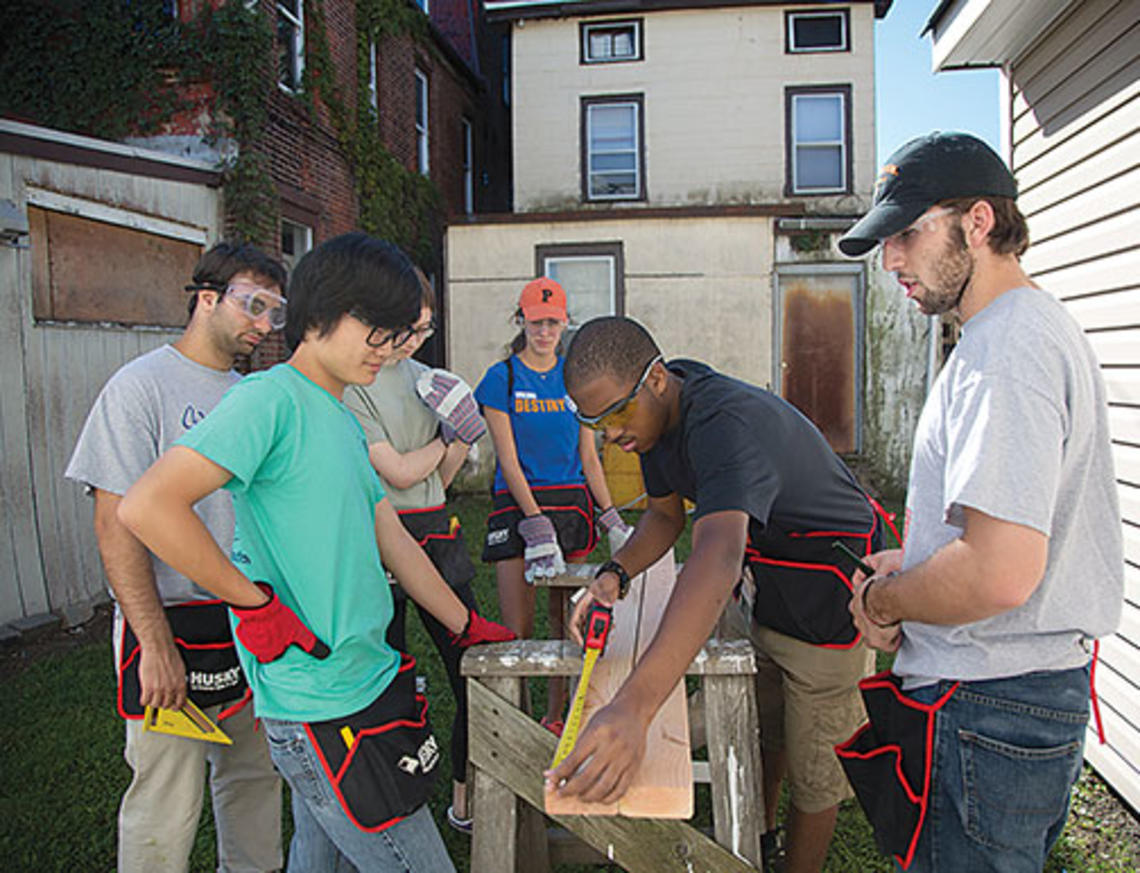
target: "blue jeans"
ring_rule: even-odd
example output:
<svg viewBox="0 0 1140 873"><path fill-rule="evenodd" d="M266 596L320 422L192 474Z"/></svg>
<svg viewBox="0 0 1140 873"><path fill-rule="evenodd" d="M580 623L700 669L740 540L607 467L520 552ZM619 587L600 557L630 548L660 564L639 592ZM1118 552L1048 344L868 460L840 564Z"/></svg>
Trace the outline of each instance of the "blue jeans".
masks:
<svg viewBox="0 0 1140 873"><path fill-rule="evenodd" d="M924 826L909 873L1039 873L1067 818L1070 792L1080 773L1090 696L1089 671L1088 667L1063 671L1039 672L998 680L963 682L935 719L931 798ZM954 683L944 681L915 690L910 697L930 704Z"/></svg>
<svg viewBox="0 0 1140 873"><path fill-rule="evenodd" d="M383 831L371 833L360 830L344 812L301 723L265 718L262 722L273 763L291 788L294 829L288 860L288 873L432 873L455 873L453 865L427 805Z"/></svg>

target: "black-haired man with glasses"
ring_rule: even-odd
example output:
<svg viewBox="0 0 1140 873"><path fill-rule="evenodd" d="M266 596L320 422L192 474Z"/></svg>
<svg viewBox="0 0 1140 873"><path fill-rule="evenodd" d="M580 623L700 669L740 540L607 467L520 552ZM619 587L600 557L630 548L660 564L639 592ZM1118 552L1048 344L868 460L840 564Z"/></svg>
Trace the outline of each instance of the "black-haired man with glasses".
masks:
<svg viewBox="0 0 1140 873"><path fill-rule="evenodd" d="M94 403L65 475L85 485L93 495L95 535L116 606L114 642L119 683L118 710L126 721L125 757L134 774L121 802L118 823L118 871L186 871L200 813L208 762L217 829L219 870L277 870L282 864L280 825L280 781L271 764L263 733L255 731L251 707L226 712L243 698L247 686L238 662L225 605L152 554L115 516L123 495L164 450L206 416L240 376L232 369L235 356L249 354L269 333L284 326L286 274L279 262L251 246L220 243L201 256L189 285L189 321L181 337L126 364L111 377ZM189 699L200 705L234 741L230 746L188 740L143 730L144 707L178 709ZM194 509L220 547L229 551L235 519L229 495L218 493L205 498Z"/></svg>
<svg viewBox="0 0 1140 873"><path fill-rule="evenodd" d="M644 752L644 735L652 718L714 628L726 605L757 648L763 761L766 826L763 849L769 861L779 853L774 829L780 785L786 771L791 795L785 870L803 873L822 869L840 802L852 794L832 749L864 719L856 684L873 666L848 613L851 565L830 547L837 538L863 556L875 550L883 537L875 506L815 426L782 398L690 360L665 360L652 336L631 318L603 317L583 324L570 346L565 365L566 388L577 406L577 418L623 450L639 452L649 505L629 540L604 567L576 608L570 626L576 639L592 600L610 604L624 592L627 579L647 569L671 548L686 524L685 499L695 502L692 551L682 570L654 641L610 704L595 715L568 758L546 776L561 792L591 801L613 802L625 792Z"/></svg>

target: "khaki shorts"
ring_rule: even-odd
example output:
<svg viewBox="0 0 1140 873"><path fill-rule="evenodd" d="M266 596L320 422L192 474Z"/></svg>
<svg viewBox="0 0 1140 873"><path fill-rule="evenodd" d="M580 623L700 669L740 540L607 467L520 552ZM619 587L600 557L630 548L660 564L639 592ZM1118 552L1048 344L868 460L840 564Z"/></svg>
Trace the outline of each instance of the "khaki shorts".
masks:
<svg viewBox="0 0 1140 873"><path fill-rule="evenodd" d="M726 608L730 627L752 642L758 654L756 684L762 747L767 755L787 748L787 781L794 806L805 813L821 812L854 795L833 748L845 740L867 719L857 682L874 671L874 654L861 643L849 649L832 649L806 643L757 624L741 601L730 600Z"/></svg>

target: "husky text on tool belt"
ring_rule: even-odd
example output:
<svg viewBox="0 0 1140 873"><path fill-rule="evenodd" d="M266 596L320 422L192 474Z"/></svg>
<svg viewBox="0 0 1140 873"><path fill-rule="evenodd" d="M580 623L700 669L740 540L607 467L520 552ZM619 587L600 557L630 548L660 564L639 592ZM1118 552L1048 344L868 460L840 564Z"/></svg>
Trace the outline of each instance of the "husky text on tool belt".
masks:
<svg viewBox="0 0 1140 873"><path fill-rule="evenodd" d="M166 607L165 614L171 629L175 644L187 670L187 690L189 699L202 708L234 702L244 697L249 686L239 664L225 604L219 600L199 600ZM141 719L145 712L140 700L141 689L139 677L140 644L128 622L124 621L118 668L118 711L123 718Z"/></svg>
<svg viewBox="0 0 1140 873"><path fill-rule="evenodd" d="M430 798L440 758L440 750L427 717L427 699L415 690L415 660L404 654L397 676L376 701L359 712L340 718L306 723L305 728L345 814L362 830L373 832L385 830L416 810Z"/></svg>
<svg viewBox="0 0 1140 873"><path fill-rule="evenodd" d="M575 746L581 726L581 721L590 678L597 660L604 652L612 624L613 613L611 608L594 601L587 614L584 647L585 654L582 670L566 724L564 728L551 766L556 767L568 756Z"/></svg>

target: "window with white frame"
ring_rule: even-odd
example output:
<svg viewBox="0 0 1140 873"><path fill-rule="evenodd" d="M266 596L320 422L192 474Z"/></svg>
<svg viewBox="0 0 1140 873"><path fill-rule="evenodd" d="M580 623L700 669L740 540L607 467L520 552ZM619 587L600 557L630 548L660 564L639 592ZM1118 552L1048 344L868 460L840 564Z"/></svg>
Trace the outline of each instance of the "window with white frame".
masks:
<svg viewBox="0 0 1140 873"><path fill-rule="evenodd" d="M427 75L417 69L415 73L416 105L415 123L417 148L417 167L419 172L424 175L428 175L430 167L429 154L429 81Z"/></svg>
<svg viewBox="0 0 1140 873"><path fill-rule="evenodd" d="M369 103L373 110L378 114L378 82L377 59L377 46L375 41L370 41L369 46L369 82L368 87Z"/></svg>
<svg viewBox="0 0 1140 873"><path fill-rule="evenodd" d="M469 215L474 212L474 183L473 179L474 165L473 140L473 130L471 122L466 118L461 118L462 145L463 192L465 213Z"/></svg>
<svg viewBox="0 0 1140 873"><path fill-rule="evenodd" d="M786 89L786 114L788 179L787 190L788 194L820 194L849 193L851 189L851 149L850 86L814 86Z"/></svg>
<svg viewBox="0 0 1140 873"><path fill-rule="evenodd" d="M643 60L640 20L585 23L580 24L580 61L584 64L613 63Z"/></svg>
<svg viewBox="0 0 1140 873"><path fill-rule="evenodd" d="M569 313L575 324L581 324L595 317L622 314L624 310L623 277L624 270L622 242L600 242L540 245L536 250L538 272L559 282L567 293Z"/></svg>
<svg viewBox="0 0 1140 873"><path fill-rule="evenodd" d="M300 90L304 66L304 0L277 0L276 6L277 16L277 38L279 57L278 84L281 88L292 93Z"/></svg>
<svg viewBox="0 0 1140 873"><path fill-rule="evenodd" d="M631 200L644 198L643 95L623 95L618 96L582 98L583 123L582 128L583 200Z"/></svg>
<svg viewBox="0 0 1140 873"><path fill-rule="evenodd" d="M281 223L281 248L282 262L290 275L301 257L312 248L312 229L306 225L283 219Z"/></svg>
<svg viewBox="0 0 1140 873"><path fill-rule="evenodd" d="M785 13L786 31L786 53L806 53L844 51L849 51L849 11L845 9L824 11L790 11Z"/></svg>

